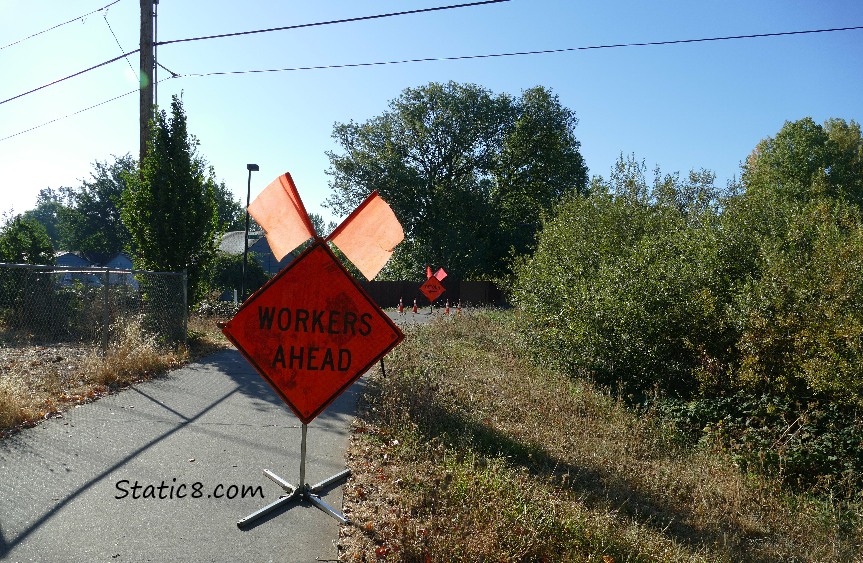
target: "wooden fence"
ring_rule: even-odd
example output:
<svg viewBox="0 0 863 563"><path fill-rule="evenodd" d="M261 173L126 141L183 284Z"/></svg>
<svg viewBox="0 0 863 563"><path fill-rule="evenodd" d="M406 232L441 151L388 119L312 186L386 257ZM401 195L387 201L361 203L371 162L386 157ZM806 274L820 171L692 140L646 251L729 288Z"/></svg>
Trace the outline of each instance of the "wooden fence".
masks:
<svg viewBox="0 0 863 563"><path fill-rule="evenodd" d="M447 300L453 307L460 301L463 307L471 306L492 305L501 306L506 304L502 293L492 282L474 281L460 281L447 276L442 283L446 291L435 301L437 306L444 306ZM396 307L402 298L405 308L412 307L415 298L419 307L429 306L429 301L419 289L422 282L406 281L360 281L360 284L382 309Z"/></svg>

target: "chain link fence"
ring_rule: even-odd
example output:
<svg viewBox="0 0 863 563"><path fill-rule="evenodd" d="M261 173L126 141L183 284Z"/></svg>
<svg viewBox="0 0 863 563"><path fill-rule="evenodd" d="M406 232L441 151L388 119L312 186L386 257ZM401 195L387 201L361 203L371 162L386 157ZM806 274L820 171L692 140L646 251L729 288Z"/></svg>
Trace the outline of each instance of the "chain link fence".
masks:
<svg viewBox="0 0 863 563"><path fill-rule="evenodd" d="M105 351L130 323L138 323L145 332L156 335L164 343L185 342L187 334L187 278L184 272L156 272L102 268L75 268L10 264L0 264L0 340L7 345L30 345L69 343L100 346Z"/></svg>

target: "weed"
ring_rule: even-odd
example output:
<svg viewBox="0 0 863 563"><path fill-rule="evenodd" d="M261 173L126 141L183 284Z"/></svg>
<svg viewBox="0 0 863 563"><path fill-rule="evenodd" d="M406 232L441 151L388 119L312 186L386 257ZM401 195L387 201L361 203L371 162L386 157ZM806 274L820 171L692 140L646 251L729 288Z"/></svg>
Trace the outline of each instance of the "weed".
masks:
<svg viewBox="0 0 863 563"><path fill-rule="evenodd" d="M115 327L113 333L118 335L104 353L99 348L64 345L0 346L0 437L26 426L31 426L46 418L57 415L70 405L91 401L108 392L164 373L187 361L199 358L227 345L213 319L193 318L190 324L190 336L186 346L168 347L160 343L159 339L145 331L140 318L131 318Z"/></svg>
<svg viewBox="0 0 863 563"><path fill-rule="evenodd" d="M510 312L486 312L445 319L408 330L407 339L387 357L387 375L371 374L356 423L347 461L353 474L345 490L345 510L355 525L342 528L342 560L451 561L843 561L860 557L862 540L860 507L843 504L838 511L816 497L789 492L777 478L741 472L732 455L703 444L690 445L651 411L634 412L607 392L535 366L521 348Z"/></svg>

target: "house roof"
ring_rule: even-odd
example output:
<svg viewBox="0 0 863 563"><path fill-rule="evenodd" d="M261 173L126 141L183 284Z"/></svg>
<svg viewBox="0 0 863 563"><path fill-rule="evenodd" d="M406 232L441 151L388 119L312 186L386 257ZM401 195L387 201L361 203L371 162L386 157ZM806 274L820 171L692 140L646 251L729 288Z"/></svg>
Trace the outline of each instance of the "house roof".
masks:
<svg viewBox="0 0 863 563"><path fill-rule="evenodd" d="M219 245L218 250L227 254L237 255L243 253L245 249L244 236L245 231L228 231L223 235ZM249 232L249 247L255 244L256 240L265 238L259 232Z"/></svg>
<svg viewBox="0 0 863 563"><path fill-rule="evenodd" d="M266 273L271 274L276 273L293 260L295 256L291 252L281 260L276 260L270 248L266 237L260 232L250 232L249 237L249 245L248 249L250 254L254 254L256 258ZM229 231L224 234L217 249L221 252L232 255L242 255L245 249L244 238L244 231Z"/></svg>
<svg viewBox="0 0 863 563"><path fill-rule="evenodd" d="M218 250L225 253L234 255L237 254L241 254L244 250L244 231L230 231L223 234Z"/></svg>
<svg viewBox="0 0 863 563"><path fill-rule="evenodd" d="M132 259L127 253L122 252L115 255L109 260L104 264L105 267L121 269L131 269L133 263Z"/></svg>
<svg viewBox="0 0 863 563"><path fill-rule="evenodd" d="M92 263L81 255L80 253L72 251L56 251L54 254L55 264L69 266L92 266Z"/></svg>
<svg viewBox="0 0 863 563"><path fill-rule="evenodd" d="M261 238L250 244L249 251L255 255L265 272L269 274L274 274L281 270L295 258L294 252L290 252L280 260L276 259L265 236Z"/></svg>

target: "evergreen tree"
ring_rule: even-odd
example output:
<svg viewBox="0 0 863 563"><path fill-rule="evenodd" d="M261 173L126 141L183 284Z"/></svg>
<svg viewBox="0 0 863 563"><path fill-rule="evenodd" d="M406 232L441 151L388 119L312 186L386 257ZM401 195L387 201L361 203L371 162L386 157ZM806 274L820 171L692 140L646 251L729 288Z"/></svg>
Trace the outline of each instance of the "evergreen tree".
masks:
<svg viewBox="0 0 863 563"><path fill-rule="evenodd" d="M205 270L214 257L220 233L215 193L216 185L213 171L197 153L198 140L188 132L186 116L179 97L173 96L170 117L162 110L151 123L147 154L141 165L140 173L127 175L128 188L123 196L122 219L130 233L135 253L136 267L160 271L188 271L190 303L198 301L206 292Z"/></svg>

